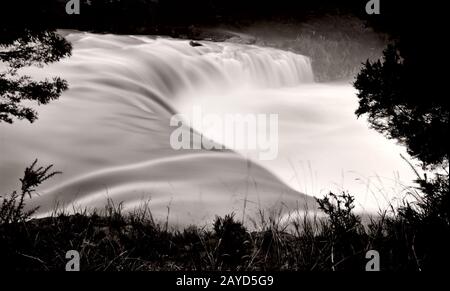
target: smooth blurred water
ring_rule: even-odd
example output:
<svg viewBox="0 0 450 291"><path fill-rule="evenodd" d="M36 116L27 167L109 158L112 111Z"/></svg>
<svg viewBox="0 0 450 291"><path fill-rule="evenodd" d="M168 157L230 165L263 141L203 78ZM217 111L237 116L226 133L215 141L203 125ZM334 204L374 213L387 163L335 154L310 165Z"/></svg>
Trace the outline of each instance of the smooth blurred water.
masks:
<svg viewBox="0 0 450 291"><path fill-rule="evenodd" d="M283 207L285 211L297 208L303 209L306 203L313 205L312 198L301 193L319 196L331 190L344 189L355 195L360 209L375 209L403 190L400 181L411 181L412 173L399 156L404 150L370 129L363 119L357 120L354 114L357 104L355 92L349 82L321 84L315 83L309 58L286 51L241 44L202 42L203 46L193 47L185 40L131 36L99 35L84 33L71 33L67 37L74 47L73 56L43 69L28 69L24 72L39 78L56 75L68 80L70 88L59 100L38 109L40 116L36 123L17 122L13 125L0 124L0 194L16 189L22 170L36 158L42 163L52 163L64 173L49 181L29 205L40 205L40 215L44 215L56 206L101 207L108 197L130 209L149 199L154 216L165 217L169 207L171 222L180 224L197 223L233 211L241 215L244 204L248 215L262 209ZM193 106L201 106L204 113L276 113L279 117L279 156L274 161L259 161L251 150L228 151L184 150L174 152L169 143L169 137L174 128L169 126L170 117L176 113L190 113Z"/></svg>

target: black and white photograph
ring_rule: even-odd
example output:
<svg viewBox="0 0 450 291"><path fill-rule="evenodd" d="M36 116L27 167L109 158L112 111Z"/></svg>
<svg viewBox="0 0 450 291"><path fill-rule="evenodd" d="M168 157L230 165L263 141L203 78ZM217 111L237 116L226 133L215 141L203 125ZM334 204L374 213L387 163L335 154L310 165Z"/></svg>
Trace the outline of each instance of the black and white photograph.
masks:
<svg viewBox="0 0 450 291"><path fill-rule="evenodd" d="M431 43L443 43L446 36L436 31L444 26L437 4L382 0L314 1L198 0L6 0L0 4L0 271L176 272L182 274L166 285L170 287L187 286L208 288L215 285L267 287L276 284L278 272L412 272L450 270L450 217L447 95L436 91L441 78L448 75L441 53L431 48ZM190 271L239 275L194 278ZM431 68L441 66L442 74Z"/></svg>

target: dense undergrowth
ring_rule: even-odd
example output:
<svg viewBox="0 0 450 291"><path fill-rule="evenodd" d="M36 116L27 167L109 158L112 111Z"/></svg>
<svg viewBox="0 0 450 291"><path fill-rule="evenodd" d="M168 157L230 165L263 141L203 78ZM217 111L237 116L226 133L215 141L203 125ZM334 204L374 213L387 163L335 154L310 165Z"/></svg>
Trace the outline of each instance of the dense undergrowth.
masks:
<svg viewBox="0 0 450 291"><path fill-rule="evenodd" d="M55 174L50 167L36 168L36 162L27 168L21 182L21 190L4 197L0 210L0 270L64 270L67 262L65 255L70 249L80 252L81 270L102 271L194 270L288 270L321 271L364 271L367 261L365 254L370 250L379 251L382 271L449 269L446 264L450 258L448 208L442 208L442 198L448 196L448 177L439 181L423 182L422 189L428 188L432 196L425 194L422 200L407 204L399 209L381 213L365 225L353 210L354 198L346 193L335 194L331 193L318 201L321 210L326 216L306 214L287 220L281 218L281 214L267 215L262 211L257 219L252 220L254 230L250 231L231 214L224 217L217 217L213 223L204 227L194 226L183 229L173 229L166 223L155 222L147 203L132 212L124 213L121 205L110 201L103 210L70 214L60 211L49 217L32 220L33 210L25 211L25 196L34 194L37 186Z"/></svg>

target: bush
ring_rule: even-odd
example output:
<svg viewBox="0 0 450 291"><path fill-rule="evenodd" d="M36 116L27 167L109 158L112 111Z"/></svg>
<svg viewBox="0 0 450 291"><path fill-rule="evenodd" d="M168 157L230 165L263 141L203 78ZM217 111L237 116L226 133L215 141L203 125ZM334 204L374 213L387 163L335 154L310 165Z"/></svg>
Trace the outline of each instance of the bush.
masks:
<svg viewBox="0 0 450 291"><path fill-rule="evenodd" d="M234 214L230 214L222 218L217 216L214 225L214 237L219 241L216 249L216 253L219 259L219 264L223 263L226 268L233 266L239 265L239 263L244 262L249 258L250 249L251 243L249 234L242 224L234 219Z"/></svg>
<svg viewBox="0 0 450 291"><path fill-rule="evenodd" d="M22 222L27 220L35 213L38 208L34 208L30 210L24 210L25 206L25 199L27 195L30 199L35 192L36 194L36 187L40 186L44 182L60 172L51 172L52 165L45 167L40 167L36 168L37 160L35 160L31 165L25 169L24 176L20 179L21 185L21 189L19 193L15 191L3 198L0 208L0 224L6 224Z"/></svg>
<svg viewBox="0 0 450 291"><path fill-rule="evenodd" d="M423 88L418 86L424 82L420 79L424 74L423 68L418 65L402 49L401 44L391 44L384 51L384 59L373 62L367 61L354 82L354 87L358 90L359 106L356 112L358 117L366 114L371 127L388 137L406 146L408 153L422 162L423 167L435 168L444 164L448 166L448 139L443 138L448 132L449 114L446 97L441 94L430 94L430 92L421 92Z"/></svg>
<svg viewBox="0 0 450 291"><path fill-rule="evenodd" d="M353 211L354 207L354 197L344 192L339 195L330 193L321 199L317 199L320 208L327 216L327 220L329 227L324 233L328 241L328 245L330 253L331 267L332 270L345 269L360 269L364 266L363 259L363 252L367 243L367 238L359 216L355 215Z"/></svg>

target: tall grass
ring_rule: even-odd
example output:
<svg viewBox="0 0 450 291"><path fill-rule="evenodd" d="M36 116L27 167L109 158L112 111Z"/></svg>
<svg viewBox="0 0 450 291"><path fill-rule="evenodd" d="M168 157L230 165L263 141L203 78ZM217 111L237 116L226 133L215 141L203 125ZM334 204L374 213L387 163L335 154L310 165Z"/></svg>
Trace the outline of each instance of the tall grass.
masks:
<svg viewBox="0 0 450 291"><path fill-rule="evenodd" d="M32 219L29 212L25 212L24 195L35 193L35 187L55 174L50 171L51 167L37 167L35 162L25 172L22 182L22 194L4 197L0 213L18 213L14 215L4 215L0 225L0 270L64 270L66 262L65 253L73 249L80 253L82 270L101 271L196 270L246 270L345 271L364 271L366 262L365 255L368 250L377 250L381 256L381 269L394 271L448 269L450 234L448 216L439 201L448 195L448 182L427 184L438 201L432 200L430 193L427 199L420 201L419 211L407 204L393 212L383 211L364 225L360 216L354 213L354 198L348 193L331 193L317 200L321 213L313 213L296 211L287 215L280 210L267 212L261 209L259 215L250 220L253 230L246 227L232 214L217 218L209 225L187 227L183 229L169 229L168 222L155 222L147 201L133 211L124 213L122 203L116 204L110 199L103 210L80 210L75 214L70 214L62 210L56 211L48 218Z"/></svg>

